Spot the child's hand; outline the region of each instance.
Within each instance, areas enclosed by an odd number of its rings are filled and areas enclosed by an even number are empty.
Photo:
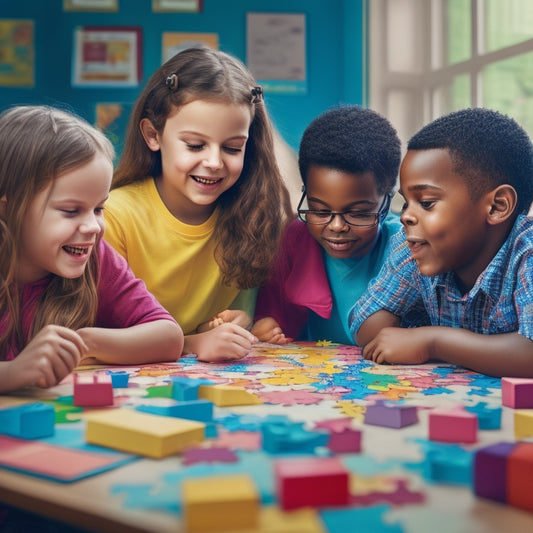
[[[294,339],[285,336],[281,328],[275,319],[271,317],[266,317],[255,322],[250,331],[262,342],[267,342],[267,343],[284,345],[290,343]]]
[[[239,310],[231,310],[227,309],[219,313],[209,321],[203,323],[198,326],[197,331],[199,333],[205,332],[215,328],[224,323],[232,323],[240,326],[245,329],[249,328],[252,322],[249,316],[245,311]]]
[[[48,325],[43,328],[14,360],[9,362],[10,390],[15,390],[26,386],[35,385],[46,388],[56,385],[77,366],[81,358],[89,349],[80,336],[74,331],[65,327],[54,325]]]
[[[238,325],[230,323],[225,323],[215,328],[199,334],[188,336],[185,339],[185,347],[183,353],[195,353],[199,361],[216,363],[217,362],[239,359],[243,358],[251,351],[252,346],[259,341],[255,336],[245,329]]]
[[[385,327],[369,342],[363,347],[363,357],[380,364],[386,363],[393,364],[423,364],[429,361],[430,356],[429,347],[432,341],[432,336],[430,333],[430,328],[411,328]]]

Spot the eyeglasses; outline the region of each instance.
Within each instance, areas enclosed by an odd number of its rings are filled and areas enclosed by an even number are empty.
[[[331,223],[335,216],[339,215],[345,223],[351,226],[366,227],[372,227],[383,221],[387,214],[390,207],[391,199],[391,195],[387,194],[384,198],[378,212],[353,211],[336,212],[323,210],[318,210],[300,209],[306,196],[305,188],[297,209],[299,219],[308,224],[315,225],[327,225]]]

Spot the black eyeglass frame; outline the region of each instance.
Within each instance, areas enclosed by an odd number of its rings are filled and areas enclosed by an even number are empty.
[[[302,217],[302,213],[320,212],[316,210],[306,209],[300,209],[307,194],[305,186],[303,186],[302,189],[303,193],[297,208],[298,218],[303,222],[307,224],[325,226],[331,223],[335,216],[340,215],[343,221],[350,226],[359,227],[374,227],[383,221],[386,217],[390,208],[392,197],[391,193],[385,195],[381,205],[378,210],[378,212],[368,213],[368,215],[376,215],[376,221],[370,225],[361,225],[348,222],[344,216],[347,211],[341,212],[329,212],[330,217],[328,221],[323,223],[313,223],[309,222]]]

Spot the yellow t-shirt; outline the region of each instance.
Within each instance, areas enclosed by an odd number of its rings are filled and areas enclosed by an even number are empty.
[[[253,303],[250,309],[250,299],[255,295],[255,291],[242,291],[235,305],[231,305],[239,294],[239,289],[226,286],[222,280],[222,274],[214,258],[215,243],[213,237],[218,215],[217,211],[202,225],[189,225],[181,222],[170,213],[162,201],[152,178],[112,190],[105,207],[106,228],[104,237],[119,253],[125,257],[136,276],[143,279],[148,289],[173,316],[187,334],[194,333],[198,325],[209,320],[220,311],[230,308],[244,309],[253,317]]]

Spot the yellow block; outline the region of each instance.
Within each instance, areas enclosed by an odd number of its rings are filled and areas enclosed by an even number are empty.
[[[182,488],[182,505],[187,532],[202,532],[231,531],[256,527],[258,523],[259,511],[259,494],[251,477],[245,474],[238,475],[224,475],[201,478],[188,478],[183,481]]]
[[[514,428],[515,438],[518,440],[525,438],[532,437],[533,435],[533,409],[518,409],[514,411]]]
[[[204,440],[205,434],[205,424],[195,421],[155,415],[136,411],[131,409],[121,408],[88,413],[84,418],[86,422],[86,442],[148,457],[159,458],[178,453],[191,444]]]
[[[201,399],[206,399],[212,402],[216,405],[220,407],[262,404],[262,403],[254,394],[250,393],[242,387],[226,385],[200,385],[198,389],[198,397]]]

